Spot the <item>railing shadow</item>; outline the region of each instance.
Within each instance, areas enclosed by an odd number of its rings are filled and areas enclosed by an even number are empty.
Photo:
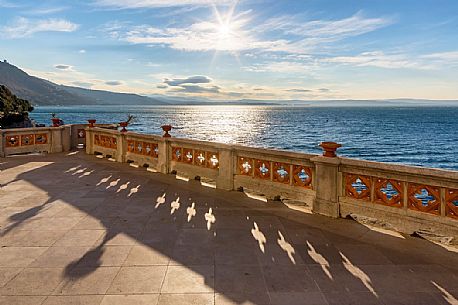
[[[350,220],[338,220],[293,210],[279,203],[265,203],[245,197],[242,193],[221,191],[200,186],[195,182],[176,181],[172,175],[153,174],[85,156],[48,156],[35,159],[52,162],[29,171],[25,170],[3,187],[4,192],[17,183],[24,182],[46,193],[48,197],[44,203],[29,197],[21,200],[34,206],[9,216],[7,226],[2,229],[1,239],[20,230],[34,227],[35,223],[51,218],[67,217],[57,208],[56,214],[42,215],[48,206],[74,208],[81,219],[68,230],[88,229],[87,222],[96,222],[106,233],[86,253],[65,266],[64,277],[73,280],[83,279],[103,265],[103,256],[111,245],[142,246],[162,255],[169,265],[183,266],[203,278],[205,285],[215,291],[219,298],[240,304],[247,302],[255,304],[300,304],[305,297],[315,298],[325,304],[405,304],[413,304],[420,299],[429,304],[453,304],[458,297],[458,254],[434,243],[380,230],[374,230]],[[28,162],[27,157],[11,161],[18,165]],[[4,208],[12,205],[0,201]],[[7,170],[15,170],[14,165]]]

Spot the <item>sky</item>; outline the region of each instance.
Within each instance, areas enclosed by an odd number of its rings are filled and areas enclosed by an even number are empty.
[[[276,100],[383,99],[403,98],[432,99],[458,99],[458,0],[299,0],[99,0],[76,1],[58,0],[0,0],[0,57],[31,74],[61,84],[96,89],[152,95],[156,94],[226,100],[251,99]]]

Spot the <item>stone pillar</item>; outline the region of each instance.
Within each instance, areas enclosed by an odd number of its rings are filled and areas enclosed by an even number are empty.
[[[230,149],[219,150],[219,171],[218,176],[216,180],[216,189],[228,190],[230,191],[234,189],[234,168],[233,159],[234,161],[233,153],[234,152]]]
[[[71,125],[66,125],[62,126],[62,145],[63,151],[70,151],[71,147],[71,142],[72,144],[71,137]]]
[[[63,151],[62,139],[62,135],[63,127],[61,126],[59,127],[53,127],[50,129],[51,137],[51,153],[58,153]]]
[[[118,162],[122,163],[126,162],[127,144],[126,137],[126,133],[124,132],[118,132],[118,134],[113,135],[115,136],[117,140],[117,143],[116,162]]]
[[[169,141],[167,138],[163,138],[162,140],[158,142],[158,159],[157,168],[158,172],[166,174],[169,173],[170,169],[170,164],[171,154],[170,150],[171,150]]]
[[[341,180],[339,177],[339,166],[341,162],[335,153],[336,149],[342,145],[331,142],[324,142],[319,145],[323,148],[323,156],[318,156],[310,159],[315,165],[315,184],[314,184],[316,195],[312,208],[314,213],[320,214],[336,218],[340,216],[339,203],[339,199],[341,184]]]
[[[86,135],[86,139],[85,137],[86,143],[85,147],[86,151],[86,154],[90,154],[90,155],[94,154],[94,133],[92,128],[90,127],[86,128],[85,127]]]

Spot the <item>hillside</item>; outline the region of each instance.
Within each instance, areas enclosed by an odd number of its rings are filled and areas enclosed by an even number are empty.
[[[9,88],[12,92],[20,98],[28,100],[35,105],[64,105],[87,104],[92,104],[92,101],[70,93],[64,90],[54,83],[29,75],[15,66],[5,62],[0,62],[0,84],[2,84]]]
[[[100,104],[123,105],[127,103],[133,105],[158,105],[167,104],[167,103],[158,99],[148,97],[135,94],[125,93],[119,93],[107,91],[87,89],[78,87],[67,86],[61,85],[60,87],[70,93],[80,96],[80,97],[93,100],[95,104],[102,105]]]
[[[28,100],[34,105],[46,106],[55,105],[114,105],[118,104],[133,105],[162,105],[167,103],[155,98],[151,98],[135,94],[119,93],[99,90],[95,90],[59,85],[43,79],[29,75],[17,67],[5,61],[0,62],[0,85],[4,85],[20,98]]]
[[[0,128],[19,127],[32,127],[29,125],[30,121],[28,117],[29,112],[33,110],[33,108],[27,100],[21,99],[16,96],[4,85],[0,85]]]

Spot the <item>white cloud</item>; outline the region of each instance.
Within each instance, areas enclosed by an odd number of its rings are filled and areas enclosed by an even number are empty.
[[[422,58],[438,60],[449,62],[457,62],[458,60],[458,51],[452,51],[450,52],[446,52],[427,54],[429,55],[423,55]]]
[[[167,7],[184,6],[207,6],[215,4],[229,4],[235,1],[232,0],[95,0],[94,4],[98,6],[107,7],[121,9],[149,8]]]
[[[78,52],[81,54],[85,54],[86,52],[86,50],[84,49],[80,49]]]
[[[11,24],[0,28],[0,35],[4,36],[8,38],[16,38],[29,37],[35,33],[42,32],[73,32],[80,26],[64,19],[48,18],[50,19],[29,19],[21,17]]]
[[[166,46],[174,49],[188,51],[222,51],[237,52],[255,50],[269,52],[284,52],[292,54],[306,54],[315,48],[350,37],[361,35],[389,25],[393,23],[393,19],[381,17],[375,18],[366,18],[360,12],[350,17],[338,20],[314,20],[310,21],[302,20],[295,16],[286,15],[269,19],[264,22],[257,21],[255,26],[251,16],[251,11],[244,11],[234,16],[232,11],[223,16],[215,9],[214,21],[201,21],[179,27],[170,27],[164,28],[145,25],[131,27],[124,23],[121,27],[117,22],[107,26],[105,30],[113,38],[136,44],[147,44],[153,46]],[[267,35],[270,39],[264,39]]]
[[[399,69],[403,68],[416,69],[432,69],[435,67],[432,65],[421,61],[415,58],[410,57],[404,54],[386,54],[382,51],[375,51],[371,52],[364,52],[360,54],[353,56],[344,56],[328,58],[321,60],[324,62],[358,66],[361,67],[368,67],[368,66],[381,68],[392,69]]]

